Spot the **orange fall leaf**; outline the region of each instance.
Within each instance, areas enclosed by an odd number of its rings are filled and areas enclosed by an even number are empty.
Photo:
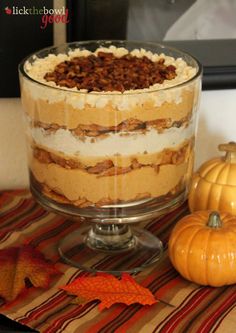
[[[0,296],[2,297],[7,301],[12,301],[21,293],[26,289],[26,280],[30,281],[33,286],[36,287],[47,288],[51,281],[51,276],[59,273],[59,271],[55,268],[53,264],[46,261],[43,255],[32,247],[28,245],[25,245],[20,247],[11,247],[6,249],[0,250]]]
[[[140,285],[127,273],[123,273],[120,280],[113,275],[104,273],[105,274],[98,274],[97,276],[81,277],[77,278],[71,283],[60,288],[71,294],[78,296],[78,304],[81,304],[80,300],[92,301],[93,300],[100,300],[99,309],[100,310],[111,307],[114,303],[124,303],[128,305],[135,303],[139,303],[143,305],[151,305],[157,302],[154,296],[149,289],[145,288]]]

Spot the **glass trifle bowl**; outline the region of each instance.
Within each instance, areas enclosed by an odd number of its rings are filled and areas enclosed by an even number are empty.
[[[29,155],[30,188],[33,195],[40,204],[48,209],[78,221],[84,221],[83,225],[78,224],[78,230],[66,236],[58,245],[59,252],[65,261],[79,268],[92,271],[102,270],[111,272],[138,271],[160,259],[162,252],[162,242],[142,227],[133,226],[138,222],[144,222],[169,212],[182,203],[186,198],[193,168],[194,143],[201,86],[201,65],[191,56],[178,50],[154,43],[123,41],[88,41],[72,43],[40,50],[23,61],[19,67],[22,99]],[[95,262],[107,262],[111,263],[102,269]]]

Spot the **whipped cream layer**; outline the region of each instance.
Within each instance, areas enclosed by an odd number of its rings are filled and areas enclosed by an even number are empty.
[[[93,53],[88,50],[75,49],[67,54],[50,54],[44,58],[39,58],[35,56],[33,64],[27,61],[25,65],[25,70],[28,75],[37,82],[26,80],[23,81],[23,89],[35,100],[41,99],[46,101],[51,104],[63,101],[65,103],[71,105],[75,108],[83,109],[87,105],[98,108],[102,108],[109,104],[120,111],[128,109],[144,103],[148,100],[153,102],[153,106],[160,106],[165,102],[170,102],[181,103],[182,99],[182,89],[192,90],[199,89],[199,85],[195,81],[183,87],[174,87],[191,79],[196,73],[196,68],[190,66],[181,58],[175,58],[162,54],[157,54],[141,49],[135,49],[129,53],[134,56],[141,57],[145,56],[155,62],[164,57],[166,66],[171,65],[176,66],[176,72],[177,76],[171,80],[166,80],[161,84],[156,84],[144,89],[128,90],[122,93],[118,91],[106,92],[89,92],[85,89],[69,88],[57,86],[55,82],[45,80],[44,75],[48,72],[53,71],[56,65],[66,60],[69,60],[76,56],[87,56]],[[99,51],[106,52],[111,52],[118,58],[130,52],[126,48],[117,48],[113,46],[108,48],[98,48],[93,54],[97,54]],[[165,89],[171,87],[173,89]]]
[[[193,135],[193,126],[192,124],[187,127],[173,128],[167,129],[160,133],[155,129],[151,129],[144,133],[131,132],[121,133],[112,133],[101,138],[96,138],[86,137],[80,138],[75,136],[68,130],[64,129],[60,129],[54,132],[48,132],[40,127],[31,128],[29,135],[30,134],[36,145],[43,147],[47,150],[51,150],[57,152],[73,157],[77,156],[86,156],[97,157],[102,156],[107,157],[109,156],[120,155],[124,156],[136,154],[147,154],[160,152],[166,148],[173,148],[177,147],[186,140],[190,140]]]

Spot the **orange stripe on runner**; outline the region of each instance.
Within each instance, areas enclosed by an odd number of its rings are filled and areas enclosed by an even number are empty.
[[[120,314],[126,307],[126,305],[118,305],[113,311],[111,310],[106,310],[108,314],[107,315],[107,316],[98,322],[96,324],[92,326],[85,332],[83,333],[93,333],[97,332],[106,325],[108,324]]]
[[[144,306],[139,310],[127,321],[121,327],[116,329],[115,332],[118,333],[127,333],[127,329],[129,328],[141,318],[148,312],[150,311],[150,306]]]
[[[148,275],[145,279],[141,281],[141,285],[144,287],[146,287],[151,284],[152,281],[158,279],[158,277],[156,272],[155,270],[152,274]],[[165,268],[167,269],[162,270],[161,275],[162,276],[170,270],[170,267]]]
[[[22,299],[28,298],[27,297],[27,295],[31,292],[30,288],[25,288],[19,295],[16,299],[10,302],[5,303],[1,308],[2,311],[11,309],[12,308],[17,305],[17,304],[22,303]]]
[[[11,201],[17,196],[21,197],[21,195],[25,195],[29,194],[29,191],[27,190],[14,190],[12,191],[8,191],[0,192],[0,204],[2,204],[2,200],[3,201],[11,199],[9,200]]]
[[[0,193],[0,207],[3,207],[6,203],[10,203],[13,199],[14,198],[7,193],[3,192],[4,193]]]
[[[55,224],[57,227],[59,222],[61,225],[64,221],[64,219],[59,219],[55,217],[51,219],[50,220],[45,222],[46,224],[47,222],[47,226],[40,227],[38,231],[36,232],[35,230],[34,233],[32,235],[25,238],[24,244],[29,244],[40,236],[46,233],[47,233],[55,228]]]
[[[178,277],[173,280],[172,280],[159,289],[155,294],[155,297],[159,299],[162,299],[164,295],[165,296],[168,291],[180,283],[180,279],[182,278]]]
[[[230,306],[235,302],[236,298],[235,291],[233,291],[233,292],[224,302],[220,304],[217,308],[210,316],[206,318],[198,329],[197,332],[200,333],[206,332],[210,332],[213,327],[225,312],[228,308]],[[215,332],[215,329],[212,331]]]

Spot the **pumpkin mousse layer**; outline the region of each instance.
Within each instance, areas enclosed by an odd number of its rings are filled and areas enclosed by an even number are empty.
[[[34,181],[44,194],[58,203],[67,203],[80,207],[105,205],[156,198],[162,200],[176,196],[184,190],[192,170],[194,114],[197,106],[198,86],[194,81],[185,85],[196,73],[194,68],[186,64],[184,60],[156,54],[143,50],[134,50],[130,52],[123,48],[100,48],[93,52],[77,49],[66,54],[50,55],[44,58],[35,58],[34,63],[26,63],[25,70],[30,78],[22,82],[22,100],[26,113],[26,119],[30,144],[30,168]]]

